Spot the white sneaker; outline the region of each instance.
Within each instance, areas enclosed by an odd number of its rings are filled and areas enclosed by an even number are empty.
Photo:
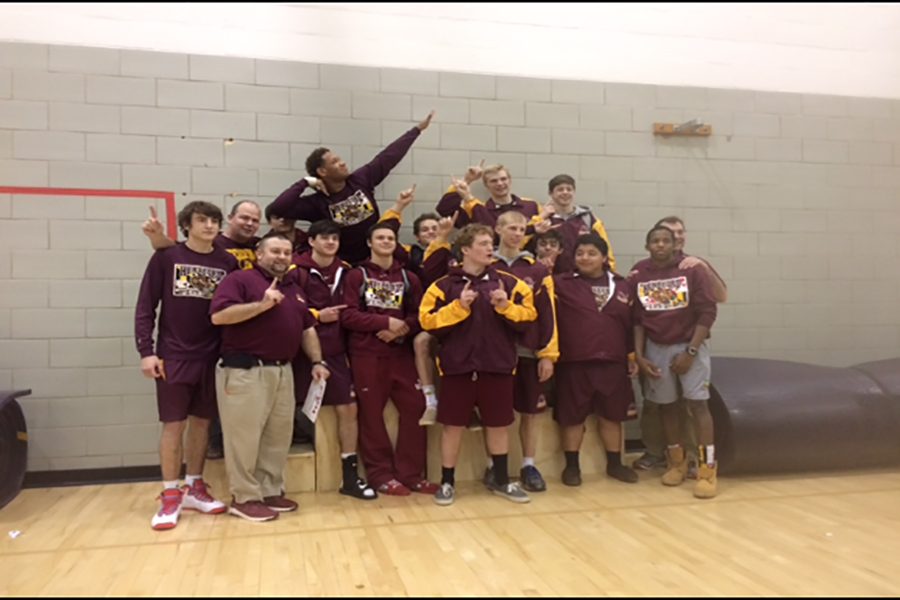
[[[437,406],[427,406],[425,410],[418,423],[421,426],[428,426],[436,424],[437,410]]]
[[[434,496],[434,502],[441,506],[446,506],[450,505],[454,502],[455,494],[454,486],[448,483],[443,483],[440,488],[436,492]]]
[[[161,507],[151,520],[151,527],[155,530],[165,530],[174,528],[177,524],[182,510],[182,491],[176,488],[170,488],[164,490],[159,497],[161,501]]]
[[[196,479],[192,486],[183,485],[183,497],[182,504],[184,509],[193,510],[207,514],[219,514],[224,513],[227,509],[226,505],[212,497],[209,493],[205,482],[201,479]]]

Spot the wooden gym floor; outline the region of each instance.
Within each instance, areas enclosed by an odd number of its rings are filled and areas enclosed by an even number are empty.
[[[332,493],[298,493],[301,510],[263,525],[224,515],[214,517],[185,511],[176,530],[155,533],[149,527],[159,483],[144,483],[25,490],[0,513],[0,595],[43,595],[312,596],[335,595],[419,596],[780,595],[899,595],[900,589],[900,473],[895,470],[861,471],[720,479],[720,497],[702,502],[691,497],[691,482],[675,490],[661,486],[658,473],[641,473],[641,483],[631,486],[588,474],[581,488],[568,488],[548,477],[550,490],[521,506],[490,495],[477,482],[461,483],[455,505],[438,508],[428,496],[388,497],[365,503]],[[23,532],[14,539],[7,534],[12,529]]]

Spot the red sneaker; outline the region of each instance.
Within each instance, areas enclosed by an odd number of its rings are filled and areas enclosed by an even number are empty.
[[[431,482],[426,479],[422,479],[414,484],[407,487],[413,492],[433,495],[441,488],[438,484]]]
[[[210,495],[206,483],[201,479],[197,479],[191,486],[183,485],[183,508],[196,511],[207,514],[219,514],[224,513],[227,509],[226,505]]]
[[[175,527],[179,519],[182,508],[182,490],[175,488],[170,488],[163,491],[159,497],[161,501],[161,506],[159,510],[152,519],[151,526],[154,530],[167,530]]]
[[[243,503],[238,503],[233,500],[229,510],[230,514],[243,518],[250,521],[261,522],[273,520],[279,517],[279,513],[266,506],[262,501],[250,501]]]
[[[402,483],[395,479],[391,479],[390,481],[382,484],[378,487],[378,492],[382,494],[394,496],[407,496],[411,495],[411,490],[402,484]]]
[[[285,497],[283,493],[281,495],[265,497],[264,502],[265,506],[274,511],[281,512],[291,512],[297,510],[299,506],[298,503]]]

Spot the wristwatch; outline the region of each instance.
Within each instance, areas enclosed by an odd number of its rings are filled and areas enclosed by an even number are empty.
[[[697,356],[698,352],[698,349],[694,347],[688,346],[685,351],[689,356],[693,357]]]
[[[315,366],[320,365],[330,370],[330,369],[327,363],[323,360],[318,360],[320,361],[316,361],[312,362],[312,366]]]

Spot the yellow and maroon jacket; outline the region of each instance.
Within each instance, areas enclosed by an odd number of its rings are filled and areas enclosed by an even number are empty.
[[[476,372],[514,374],[517,362],[516,340],[519,333],[537,318],[533,292],[527,284],[510,273],[490,266],[479,277],[468,274],[459,267],[453,267],[446,276],[436,281],[427,289],[419,309],[419,319],[423,329],[435,335],[441,341],[437,364],[441,374],[455,375]],[[496,309],[490,302],[490,293],[502,285],[511,301],[505,309]],[[459,302],[460,294],[467,283],[479,295],[468,309]]]

